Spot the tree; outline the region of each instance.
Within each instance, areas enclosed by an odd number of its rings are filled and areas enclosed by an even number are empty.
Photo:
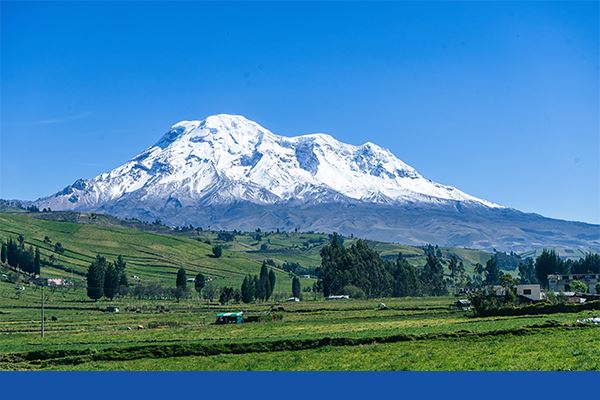
[[[268,270],[266,265],[263,261],[260,272],[258,282],[256,293],[256,298],[263,301],[267,299],[267,294],[269,291],[269,287],[270,283],[268,275]]]
[[[534,284],[538,283],[538,280],[536,274],[535,266],[533,261],[530,257],[528,259],[520,263],[518,267],[519,272],[520,284]]]
[[[486,262],[485,271],[485,285],[496,285],[500,284],[500,280],[501,274],[500,270],[494,257],[492,257]]]
[[[443,267],[437,256],[431,251],[427,256],[427,261],[421,273],[421,286],[424,294],[432,296],[440,296],[448,294],[443,274]]]
[[[227,303],[231,300],[233,299],[234,295],[235,292],[233,288],[229,287],[223,287],[220,292],[219,301],[221,305],[223,305]]]
[[[195,278],[194,281],[194,285],[195,289],[199,297],[201,294],[201,292],[205,285],[205,281],[206,281],[205,277],[202,273],[198,273]]]
[[[276,281],[276,276],[274,271],[272,270],[274,269],[270,269],[268,279],[269,277],[269,290],[267,294],[267,299],[271,298],[275,287]]]
[[[595,288],[596,294],[600,294],[600,282],[598,283],[596,283]]]
[[[510,288],[518,284],[518,281],[514,279],[511,275],[507,273],[503,273],[500,278],[499,281],[500,285],[501,285],[506,288]]]
[[[61,242],[56,242],[54,246],[54,251],[59,254],[63,255],[65,250]]]
[[[50,237],[46,235],[44,238],[43,242],[48,245],[50,245],[52,242],[50,238],[48,238]]]
[[[301,296],[301,286],[300,279],[296,276],[294,276],[292,280],[292,295],[293,297],[300,298]]]
[[[173,289],[173,294],[177,301],[178,303],[182,297],[183,298],[190,296],[189,295],[189,290],[187,287],[177,286],[177,287]]]
[[[125,287],[129,287],[128,280],[126,270],[126,262],[121,254],[116,259],[115,263],[115,267],[117,271],[119,278],[119,286]]]
[[[108,263],[105,270],[104,279],[104,294],[108,299],[112,300],[118,292],[119,284],[119,275],[118,271],[116,267],[113,263]]]
[[[396,260],[394,274],[394,280],[393,297],[417,296],[419,292],[419,280],[418,273],[415,267],[409,264],[407,260],[403,256],[400,252]]]
[[[324,295],[337,294],[341,293],[343,288],[350,285],[360,288],[368,297],[379,296],[385,296],[391,294],[392,284],[392,277],[378,253],[369,247],[365,241],[359,239],[347,249],[343,246],[342,238],[334,233],[331,238],[330,244],[324,246],[321,251],[321,266],[318,271],[319,282],[322,286]]]
[[[40,273],[41,267],[41,262],[39,248],[37,247],[36,246],[34,258],[33,270],[32,272],[37,275],[41,274]]]
[[[218,245],[214,245],[212,249],[213,256],[216,258],[220,258],[222,255],[222,246]]]
[[[587,293],[588,289],[587,285],[583,282],[579,280],[574,280],[570,283],[570,287],[571,291],[578,293]]]
[[[244,303],[249,303],[253,301],[253,300],[250,294],[250,281],[249,276],[246,276],[243,281],[241,287],[241,298]]]
[[[559,274],[566,273],[564,264],[554,250],[548,250],[544,249],[540,255],[536,258],[535,265],[535,269],[537,278],[541,285],[546,288],[548,287],[548,274]]]
[[[587,273],[600,274],[600,254],[587,253],[585,257],[574,262],[573,263],[571,269],[571,273],[576,274],[589,274]]]
[[[24,249],[24,247],[25,237],[21,234],[19,234],[17,238],[17,239],[19,243],[19,247],[22,249]]]
[[[187,285],[187,277],[186,272],[184,268],[180,268],[177,273],[176,283],[176,287],[179,288],[186,289]]]
[[[0,250],[0,259],[3,264],[6,263],[7,259],[7,245],[3,242],[2,242]]]
[[[213,301],[213,300],[216,295],[216,289],[212,282],[208,282],[203,290],[203,298],[209,301]]]
[[[106,259],[102,255],[97,255],[95,260],[91,263],[88,269],[87,278],[87,293],[88,297],[96,301],[101,298],[104,294],[104,285],[106,265]]]

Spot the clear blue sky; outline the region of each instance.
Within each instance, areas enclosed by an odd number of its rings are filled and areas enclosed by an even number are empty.
[[[599,52],[599,2],[528,2],[518,3],[463,2],[425,3],[270,3],[1,3],[1,143],[0,198],[32,199],[56,192],[79,177],[89,178],[116,167],[156,141],[174,122],[221,113],[243,114],[279,134],[292,135],[324,131],[355,145],[370,140],[387,148],[432,180],[452,185],[474,195],[512,207],[558,218],[600,223]]]

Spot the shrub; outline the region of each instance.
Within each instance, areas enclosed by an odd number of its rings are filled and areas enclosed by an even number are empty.
[[[222,255],[222,246],[216,245],[212,247],[212,251],[213,255],[215,258],[220,258]]]
[[[353,285],[346,285],[342,290],[342,294],[344,294],[350,296],[350,298],[358,299],[362,299],[366,298],[366,295],[363,290]]]

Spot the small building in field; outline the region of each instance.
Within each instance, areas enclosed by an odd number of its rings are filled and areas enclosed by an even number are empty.
[[[328,300],[341,300],[347,299],[351,298],[347,295],[331,295],[326,298]]]
[[[229,312],[225,313],[220,313],[216,315],[215,325],[216,324],[239,324],[244,322],[243,312]]]
[[[545,294],[543,293],[539,284],[521,284],[516,286],[516,295],[527,299],[533,301],[541,301],[545,299]]]
[[[291,297],[285,300],[288,302],[298,302],[301,300],[297,297]]]
[[[549,290],[555,292],[568,292],[572,291],[571,283],[576,280],[584,283],[587,287],[587,293],[592,294],[598,294],[596,291],[596,284],[600,282],[600,274],[567,274],[561,275],[557,274],[548,275]]]
[[[73,282],[63,278],[56,278],[40,277],[35,279],[34,283],[37,285],[42,286],[56,287],[73,286]]]
[[[467,311],[471,309],[472,308],[472,304],[470,300],[466,299],[459,299],[449,307],[452,309],[457,310],[462,310]]]

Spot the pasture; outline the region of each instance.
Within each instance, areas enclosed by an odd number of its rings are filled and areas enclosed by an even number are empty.
[[[0,285],[0,370],[37,370],[596,370],[600,368],[600,332],[599,327],[575,323],[577,319],[599,315],[595,310],[578,313],[511,317],[475,318],[462,311],[450,311],[447,306],[455,299],[450,297],[330,301],[311,300],[295,303],[281,303],[280,318],[272,321],[229,325],[213,325],[215,312],[227,311],[266,312],[273,306],[273,302],[223,306],[194,299],[178,302],[125,299],[94,302],[86,299],[82,289],[65,289],[47,290],[45,336],[40,336],[40,288],[28,287],[17,299],[13,285],[3,281]],[[106,312],[108,305],[119,307],[120,313]],[[387,308],[380,309],[382,301]]]

